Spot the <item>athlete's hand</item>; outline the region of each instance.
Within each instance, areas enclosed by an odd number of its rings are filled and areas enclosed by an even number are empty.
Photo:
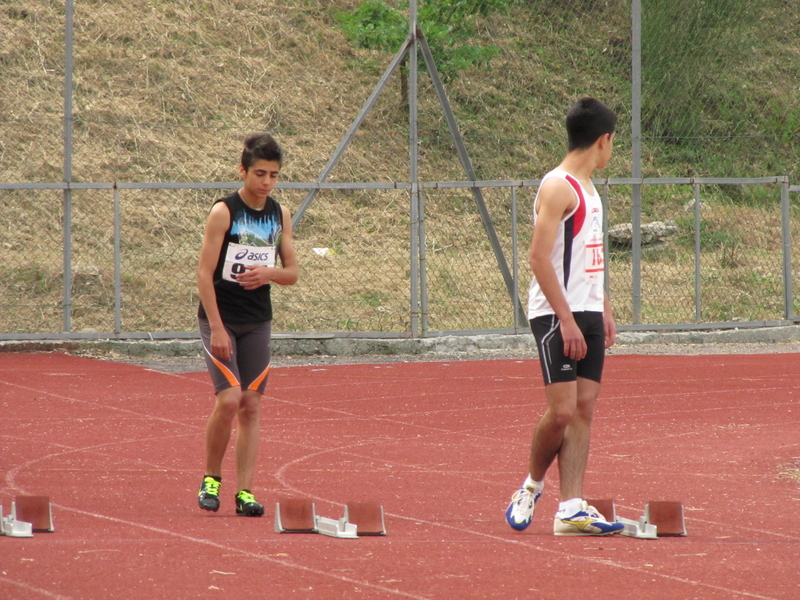
[[[615,321],[610,301],[606,294],[604,301],[603,321],[605,338],[605,348],[607,349],[614,345],[616,338],[616,333],[617,333]]]
[[[210,339],[211,349],[211,354],[216,357],[224,361],[228,361],[231,359],[232,349],[231,341],[224,327],[220,329],[216,329],[212,328]]]
[[[246,272],[237,275],[236,279],[239,284],[247,290],[252,290],[267,284],[271,282],[270,275],[270,270],[266,267],[258,265],[245,265]]]
[[[564,355],[574,360],[581,360],[586,356],[587,350],[587,346],[583,334],[577,324],[574,320],[560,321],[560,328],[562,336],[564,348]]]
[[[616,337],[616,327],[615,322],[612,316],[608,312],[604,316],[604,322],[605,344],[605,348],[607,349],[614,345]]]

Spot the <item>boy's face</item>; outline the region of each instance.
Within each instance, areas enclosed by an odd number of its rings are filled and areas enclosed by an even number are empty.
[[[280,173],[280,167],[279,162],[259,159],[247,169],[240,165],[239,170],[244,183],[243,186],[247,193],[258,199],[265,200],[275,187]]]

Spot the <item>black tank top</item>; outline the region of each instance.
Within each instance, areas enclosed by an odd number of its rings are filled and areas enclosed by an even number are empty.
[[[216,200],[226,204],[232,218],[224,239],[213,278],[219,312],[224,323],[245,324],[272,320],[272,309],[269,284],[248,291],[235,281],[236,274],[243,272],[245,265],[259,264],[271,267],[276,266],[282,228],[282,213],[280,204],[269,196],[263,209],[257,210],[250,208],[235,191],[232,195]],[[200,318],[207,318],[201,302],[198,312]]]

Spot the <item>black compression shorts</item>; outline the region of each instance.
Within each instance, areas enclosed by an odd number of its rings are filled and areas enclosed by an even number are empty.
[[[574,381],[579,377],[584,378],[600,383],[604,364],[605,352],[605,332],[603,322],[603,314],[599,312],[575,312],[574,316],[577,324],[584,336],[587,346],[587,355],[578,361],[564,355],[564,349],[559,320],[555,315],[545,315],[530,320],[531,328],[536,341],[545,384]]]

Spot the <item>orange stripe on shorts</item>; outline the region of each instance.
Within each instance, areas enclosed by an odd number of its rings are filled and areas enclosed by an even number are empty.
[[[219,369],[228,382],[232,387],[240,386],[240,383],[237,379],[233,372],[220,361],[203,345],[204,349],[213,362]]]
[[[257,390],[260,385],[267,376],[270,370],[271,364],[268,364],[264,371],[254,380],[248,388],[248,390]]]

